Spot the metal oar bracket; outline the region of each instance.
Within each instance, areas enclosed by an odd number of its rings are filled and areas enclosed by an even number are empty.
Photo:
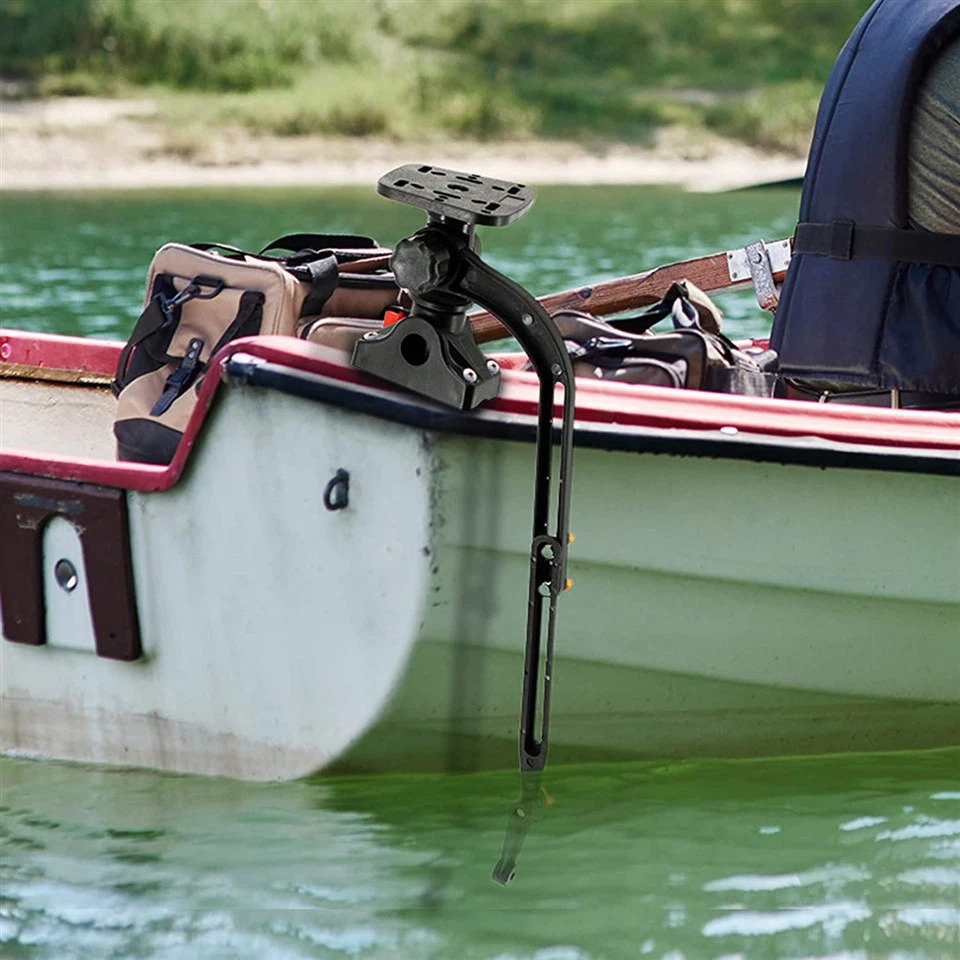
[[[391,263],[398,284],[408,291],[413,305],[406,318],[381,330],[368,333],[354,348],[353,363],[357,368],[461,410],[472,409],[497,395],[500,383],[499,365],[482,355],[465,314],[473,302],[495,315],[526,352],[540,380],[531,553],[519,742],[520,769],[524,776],[542,771],[547,755],[552,664],[557,599],[566,586],[575,389],[573,369],[562,336],[547,313],[525,289],[481,261],[475,226],[504,226],[524,215],[534,203],[535,192],[525,185],[430,166],[412,164],[399,167],[379,179],[378,192],[385,197],[421,208],[429,215],[427,225],[397,244]],[[551,484],[554,466],[554,408],[557,385],[563,387],[556,496],[551,501]],[[512,877],[513,865],[502,860],[493,876],[504,883]],[[509,837],[504,849],[513,861],[520,842]]]
[[[760,239],[742,248],[727,252],[728,270],[731,284],[738,284],[748,280],[752,281],[759,306],[765,310],[774,311],[779,303],[779,290],[774,279],[774,273],[781,274],[788,268],[792,254],[791,239],[783,239],[769,244]]]

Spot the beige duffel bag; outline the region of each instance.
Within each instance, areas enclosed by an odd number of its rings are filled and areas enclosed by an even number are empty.
[[[114,427],[119,459],[166,465],[172,459],[197,400],[197,392],[211,358],[232,339],[259,334],[292,335],[313,316],[345,316],[377,319],[401,297],[392,275],[384,271],[391,252],[365,237],[302,235],[281,238],[264,250],[287,249],[287,255],[250,254],[227,246],[165,244],[154,257],[148,276],[144,309],[120,357],[113,387],[118,397]]]

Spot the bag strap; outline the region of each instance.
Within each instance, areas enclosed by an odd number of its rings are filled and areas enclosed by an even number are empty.
[[[282,250],[289,254],[308,254],[335,249],[366,251],[381,249],[373,238],[358,235],[312,234],[304,233],[286,235],[278,238],[265,246],[258,252],[245,251],[233,245],[217,242],[195,242],[188,246],[201,251],[221,251],[229,257],[242,259],[248,257],[283,262],[289,258],[285,257],[268,256],[269,251]]]
[[[252,259],[277,263],[298,280],[310,284],[311,289],[304,301],[301,316],[318,315],[338,284],[339,278],[337,256],[329,251],[319,257],[315,251],[307,251],[302,247],[296,247],[297,251],[303,251],[304,256],[293,258],[273,257],[266,255],[264,251],[279,248],[293,249],[293,244],[301,240],[333,241],[362,241],[375,247],[375,242],[368,238],[344,236],[303,234],[296,234],[281,238],[266,246],[260,253],[250,253],[228,244],[212,243],[190,243],[191,248],[203,251],[224,251],[233,259]],[[292,246],[287,246],[288,240]]]
[[[183,304],[192,300],[212,300],[222,292],[224,284],[220,278],[198,275],[177,292],[169,274],[158,274],[154,282],[153,295],[136,322],[130,337],[121,352],[111,388],[116,396],[127,385],[126,378],[133,351],[141,345],[150,357],[160,363],[178,362],[180,358],[171,356],[164,349],[157,355],[148,342],[152,336],[165,327],[172,329],[179,323],[181,308]],[[207,287],[211,288],[210,292],[202,292]]]
[[[211,243],[199,242],[189,244],[190,247],[204,252],[212,251],[216,252],[221,251],[229,258],[242,260],[248,257],[256,256],[231,245],[223,243]]]
[[[300,317],[318,315],[338,285],[339,279],[338,265],[335,257],[331,255],[322,259],[315,260],[301,266],[299,270],[306,270],[311,287],[310,291],[304,300],[300,313]]]
[[[633,316],[612,319],[605,322],[623,331],[637,335],[644,334],[659,321],[672,317],[674,329],[689,328],[699,329],[709,334],[720,335],[721,314],[706,294],[687,279],[673,282],[662,298]]]
[[[166,379],[162,393],[157,399],[150,411],[150,416],[158,417],[165,413],[177,398],[182,395],[193,381],[203,370],[205,366],[200,360],[200,355],[204,345],[203,338],[194,338],[189,341],[187,350],[177,367]]]
[[[294,253],[306,250],[324,250],[340,248],[345,249],[375,249],[379,246],[373,238],[364,236],[347,234],[342,235],[326,234],[297,233],[281,236],[262,248],[258,255],[262,256],[271,250],[283,250]]]
[[[338,285],[358,289],[387,289],[395,287],[393,275],[369,273],[348,274],[339,272],[339,262],[346,251],[377,251],[381,249],[373,238],[357,235],[311,234],[303,233],[285,235],[269,243],[257,253],[252,253],[228,244],[199,242],[190,244],[192,248],[202,251],[220,251],[230,258],[239,260],[252,259],[278,263],[289,273],[299,280],[310,284],[311,289],[304,301],[300,316],[320,315],[324,305]],[[291,256],[269,256],[269,250],[286,250]],[[357,257],[362,259],[369,254],[357,253]]]
[[[199,359],[205,343],[202,338],[192,338],[189,343],[187,350],[165,382],[163,390],[150,411],[150,416],[159,417],[200,377],[204,374],[208,365]],[[262,318],[263,294],[258,291],[245,291],[241,297],[237,315],[209,351],[211,361],[222,347],[234,339],[258,332]]]
[[[310,284],[310,290],[303,302],[300,317],[319,314],[326,302],[334,292],[340,281],[338,261],[334,254],[328,253],[327,255],[310,259],[295,265],[284,263],[282,265],[286,271],[298,280]]]
[[[139,317],[127,342],[120,353],[114,379],[111,383],[111,391],[117,396],[126,384],[125,379],[133,350],[146,339],[157,332],[168,323],[168,318],[161,305],[162,301],[161,294],[156,293]]]
[[[211,359],[218,353],[221,348],[234,339],[243,336],[254,335],[259,332],[262,316],[262,309],[265,298],[263,293],[258,291],[245,291],[241,297],[236,317],[226,329],[211,349],[209,355]]]

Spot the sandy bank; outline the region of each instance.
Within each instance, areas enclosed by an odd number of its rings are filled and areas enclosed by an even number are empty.
[[[159,121],[151,101],[68,98],[43,101],[0,101],[0,188],[14,190],[212,186],[311,186],[372,184],[387,169],[415,159],[538,184],[677,184],[694,191],[715,191],[802,176],[805,161],[794,157],[771,155],[720,139],[673,129],[663,131],[650,147],[525,141],[492,143],[398,143],[378,139],[254,136],[240,129],[174,130]]]

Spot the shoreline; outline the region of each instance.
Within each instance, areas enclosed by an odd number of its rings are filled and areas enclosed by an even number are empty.
[[[211,187],[310,187],[371,185],[386,171],[404,162],[420,161],[538,185],[675,185],[694,192],[716,192],[802,177],[805,159],[757,151],[742,144],[678,128],[663,128],[648,146],[545,141],[475,142],[428,141],[416,143],[364,138],[254,136],[240,129],[219,128],[198,133],[200,142],[193,142],[188,131],[173,140],[171,129],[155,121],[151,101],[80,97],[35,101],[0,101],[0,191],[21,191]]]

